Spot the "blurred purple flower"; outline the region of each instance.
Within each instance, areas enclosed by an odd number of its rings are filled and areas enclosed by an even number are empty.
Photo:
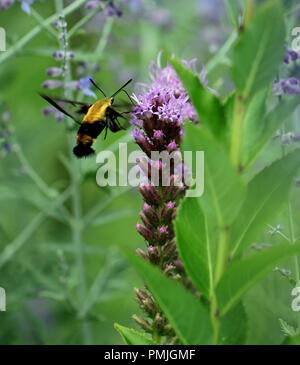
[[[8,8],[13,5],[13,3],[16,1],[14,0],[0,0],[0,11],[3,10],[7,9]]]
[[[50,90],[58,88],[62,86],[62,82],[58,80],[47,80],[43,82],[42,86],[43,88],[50,89]]]
[[[299,57],[298,53],[296,51],[288,49],[289,48],[286,48],[286,52],[284,60],[285,63],[288,64],[291,62],[289,61],[296,61]]]
[[[215,22],[220,20],[222,16],[225,12],[224,1],[222,0],[210,0],[208,1],[198,0],[197,5],[197,9],[200,15],[205,19],[211,22]]]
[[[30,7],[35,0],[19,0],[21,4],[21,9],[28,14],[31,14],[31,9]]]
[[[143,1],[141,0],[127,0],[127,2],[131,10],[136,13],[140,12],[144,7]]]
[[[55,115],[55,119],[59,122],[61,122],[64,118],[64,114],[60,112],[56,112]]]
[[[46,70],[46,73],[48,76],[55,77],[61,76],[63,73],[63,69],[58,67],[51,67]]]
[[[12,150],[12,146],[8,143],[10,142],[4,141],[2,144],[2,149],[7,153],[8,153]]]
[[[90,80],[92,78],[90,75],[83,78],[80,78],[80,88],[85,95],[90,96],[96,98],[96,94],[91,90],[92,84]]]
[[[100,6],[101,2],[100,0],[90,0],[92,1],[88,1],[85,5],[85,8],[89,10],[92,10]]]
[[[149,11],[145,12],[145,15],[148,20],[155,25],[160,26],[167,26],[171,25],[171,15],[168,9],[160,8],[158,8],[154,10],[147,10]]]
[[[109,1],[106,5],[105,7],[105,11],[107,15],[108,16],[112,16],[121,17],[123,14],[122,10],[114,5],[113,1]]]
[[[293,95],[299,95],[300,93],[299,81],[296,78],[292,77],[290,78],[286,78],[278,80],[280,81],[276,80],[273,84],[273,94],[279,96],[284,94]]]
[[[55,108],[51,107],[45,107],[43,110],[43,115],[46,117],[52,115],[56,110]]]
[[[69,81],[65,83],[65,87],[72,90],[80,90],[81,88],[80,81],[74,80],[73,81]]]

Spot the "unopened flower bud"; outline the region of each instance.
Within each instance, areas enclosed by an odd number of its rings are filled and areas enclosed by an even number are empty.
[[[177,150],[177,145],[175,141],[171,141],[168,145],[167,148],[168,152],[172,152],[176,150]]]
[[[162,226],[157,229],[157,231],[158,241],[160,245],[164,245],[166,242],[168,238],[168,230],[166,226]]]
[[[72,81],[66,82],[65,87],[72,90],[80,90],[80,82],[75,80],[76,81]]]
[[[102,3],[98,0],[90,0],[92,1],[88,1],[85,5],[85,8],[89,10],[92,10],[98,7],[100,7],[98,6]]]
[[[155,239],[155,237],[152,231],[151,230],[140,223],[137,223],[136,228],[137,232],[144,237],[145,240],[149,242],[153,242]]]
[[[149,205],[158,205],[160,201],[160,197],[157,191],[154,186],[153,186],[149,183],[145,183],[147,184],[140,184],[139,189],[145,200]]]
[[[55,113],[56,109],[51,107],[45,107],[43,110],[43,115],[46,116],[53,115],[51,114]]]
[[[159,218],[154,208],[149,205],[150,204],[144,203],[142,210],[145,215],[149,220],[152,224],[152,225],[157,226],[159,222]]]
[[[147,249],[150,261],[151,262],[154,264],[157,264],[158,263],[160,259],[158,249],[156,246],[152,246],[150,245]]]
[[[151,157],[151,153],[153,149],[153,145],[152,145],[144,134],[139,130],[134,130],[132,133],[132,135],[136,142],[142,150],[142,151],[146,153],[148,157]]]
[[[165,203],[163,209],[162,208],[161,218],[163,222],[168,224],[172,221],[171,220],[175,218],[176,210],[175,206],[175,202],[171,201]]]
[[[55,77],[62,75],[63,71],[63,69],[58,67],[51,67],[46,70],[46,73],[48,76]]]
[[[136,251],[137,255],[141,257],[142,258],[147,260],[148,259],[147,255],[141,248],[137,248]]]
[[[58,88],[62,86],[62,82],[58,80],[46,80],[42,85],[43,88],[50,89],[50,90]]]
[[[148,321],[141,317],[136,315],[133,315],[132,317],[142,328],[143,329],[147,332],[150,333],[152,333],[152,327]]]

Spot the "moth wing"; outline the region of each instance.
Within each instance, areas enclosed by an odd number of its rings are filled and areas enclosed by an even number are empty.
[[[75,117],[68,112],[62,107],[54,100],[50,97],[44,94],[38,94],[54,107],[61,112],[72,119],[78,124],[81,124]]]
[[[87,113],[89,109],[92,105],[93,104],[90,104],[83,102],[76,101],[54,97],[53,99],[58,101],[59,102],[70,104],[74,106],[79,106],[79,109],[75,111],[77,112],[75,113],[82,114],[87,114]]]
[[[122,129],[123,129],[119,124],[117,121],[117,119],[112,119],[112,118],[108,116],[107,119],[107,126],[110,130],[111,131],[114,133],[115,133],[121,130]]]
[[[118,119],[118,118],[122,118],[126,120],[127,122],[127,118],[122,114],[126,114],[127,112],[120,113],[114,109],[110,107],[108,107],[107,110],[107,117],[108,125],[109,129],[113,132],[115,132],[126,129],[127,128],[122,127],[119,122]]]

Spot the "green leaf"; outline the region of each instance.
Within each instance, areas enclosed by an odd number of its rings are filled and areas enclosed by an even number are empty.
[[[158,345],[158,344],[145,334],[137,331],[133,329],[122,326],[116,323],[114,325],[115,329],[119,332],[124,341],[127,345],[149,345],[153,346]]]
[[[238,173],[232,167],[230,163],[229,158],[226,152],[213,137],[207,131],[202,128],[200,129],[191,124],[186,124],[186,135],[183,142],[183,151],[193,151],[193,157],[196,151],[204,151],[204,159],[205,163],[204,170],[204,193],[200,201],[204,214],[208,216],[215,226],[224,229],[232,223],[237,215],[243,203],[245,196],[245,187]]]
[[[262,88],[267,86],[275,78],[278,68],[284,57],[285,28],[283,14],[283,9],[279,0],[271,0],[261,6],[241,36],[239,41],[234,49],[232,57],[232,78],[238,90],[242,92],[246,98],[257,92]]]
[[[219,138],[223,138],[226,127],[227,129],[223,106],[217,96],[202,85],[198,76],[192,72],[187,68],[183,66],[181,62],[173,58],[169,58],[170,63],[171,63],[182,82],[186,90],[190,97],[191,101],[195,108],[202,123],[206,126],[212,131],[214,135],[218,136]]]
[[[228,16],[231,22],[237,30],[239,27],[239,19],[240,5],[239,0],[226,0],[226,8]]]
[[[292,246],[282,245],[274,247],[265,251],[262,251],[241,260],[233,262],[229,265],[227,269],[217,286],[216,291],[218,307],[221,316],[225,315],[242,297],[254,284],[262,278],[278,264],[287,260],[296,254],[300,252],[300,243]]]
[[[263,170],[251,180],[248,186],[247,196],[241,209],[239,216],[232,226],[231,235],[231,252],[233,256],[255,241],[261,232],[273,218],[284,206],[288,198],[289,191],[291,187],[293,179],[300,165],[299,154],[299,149],[275,162]]]
[[[288,324],[287,322],[280,318],[279,317],[279,321],[281,329],[285,336],[291,337],[298,336],[296,335],[300,334],[298,330],[293,327],[293,326]]]
[[[251,138],[252,142],[247,143],[247,154],[244,150],[243,165],[247,168],[253,163],[261,151],[275,134],[276,132],[283,124],[293,113],[300,104],[300,97],[292,97],[290,96],[285,99],[282,99],[278,105],[274,109],[268,113],[263,121],[257,120],[257,127],[256,138]],[[261,125],[259,126],[260,121]]]
[[[220,336],[219,345],[241,345],[245,343],[247,335],[248,327],[248,319],[243,304],[240,302],[225,315],[221,320],[220,332]]]
[[[283,343],[283,345],[300,345],[300,334],[298,334],[298,335],[290,337],[287,337]]]
[[[139,258],[132,254],[127,254],[128,258],[131,263],[142,276],[146,282],[156,300],[161,308],[183,344],[188,345],[192,345],[209,344],[211,339],[212,332],[209,313],[206,307],[179,283],[172,280],[163,275],[158,268]]]
[[[253,147],[257,142],[258,138],[263,134],[263,130],[265,126],[264,121],[266,110],[266,101],[268,93],[268,89],[263,89],[255,94],[250,102],[246,112],[244,123],[243,139],[242,144],[242,149],[241,153],[242,165],[247,164],[247,161],[251,160],[253,152]]]
[[[208,233],[208,229],[206,219],[196,198],[187,198],[181,203],[175,222],[176,239],[180,257],[187,272],[197,289],[208,299],[210,298],[213,285],[212,270],[212,265]]]

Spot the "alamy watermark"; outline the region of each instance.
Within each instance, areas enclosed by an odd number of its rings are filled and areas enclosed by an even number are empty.
[[[292,50],[296,52],[300,52],[300,27],[296,27],[294,28],[293,28],[291,33],[292,37],[296,37],[292,40],[291,46]]]
[[[295,297],[292,301],[291,306],[293,311],[297,312],[300,311],[300,288],[299,286],[294,288],[293,289],[291,293],[292,296]]]
[[[6,293],[4,288],[0,287],[0,311],[6,311]]]
[[[4,28],[0,27],[0,51],[6,51],[6,33]]]
[[[178,150],[172,152],[164,151],[161,152],[157,151],[151,151],[151,160],[146,154],[139,150],[133,151],[128,154],[127,143],[119,143],[118,157],[118,165],[116,154],[111,151],[102,151],[98,153],[96,160],[101,166],[97,172],[96,179],[97,183],[100,187],[109,186],[130,186],[135,187],[141,184],[150,182],[154,186],[186,186],[190,188],[186,193],[186,197],[199,197],[203,195],[204,191],[204,151],[184,151],[182,155]],[[193,170],[195,176],[191,175]]]

